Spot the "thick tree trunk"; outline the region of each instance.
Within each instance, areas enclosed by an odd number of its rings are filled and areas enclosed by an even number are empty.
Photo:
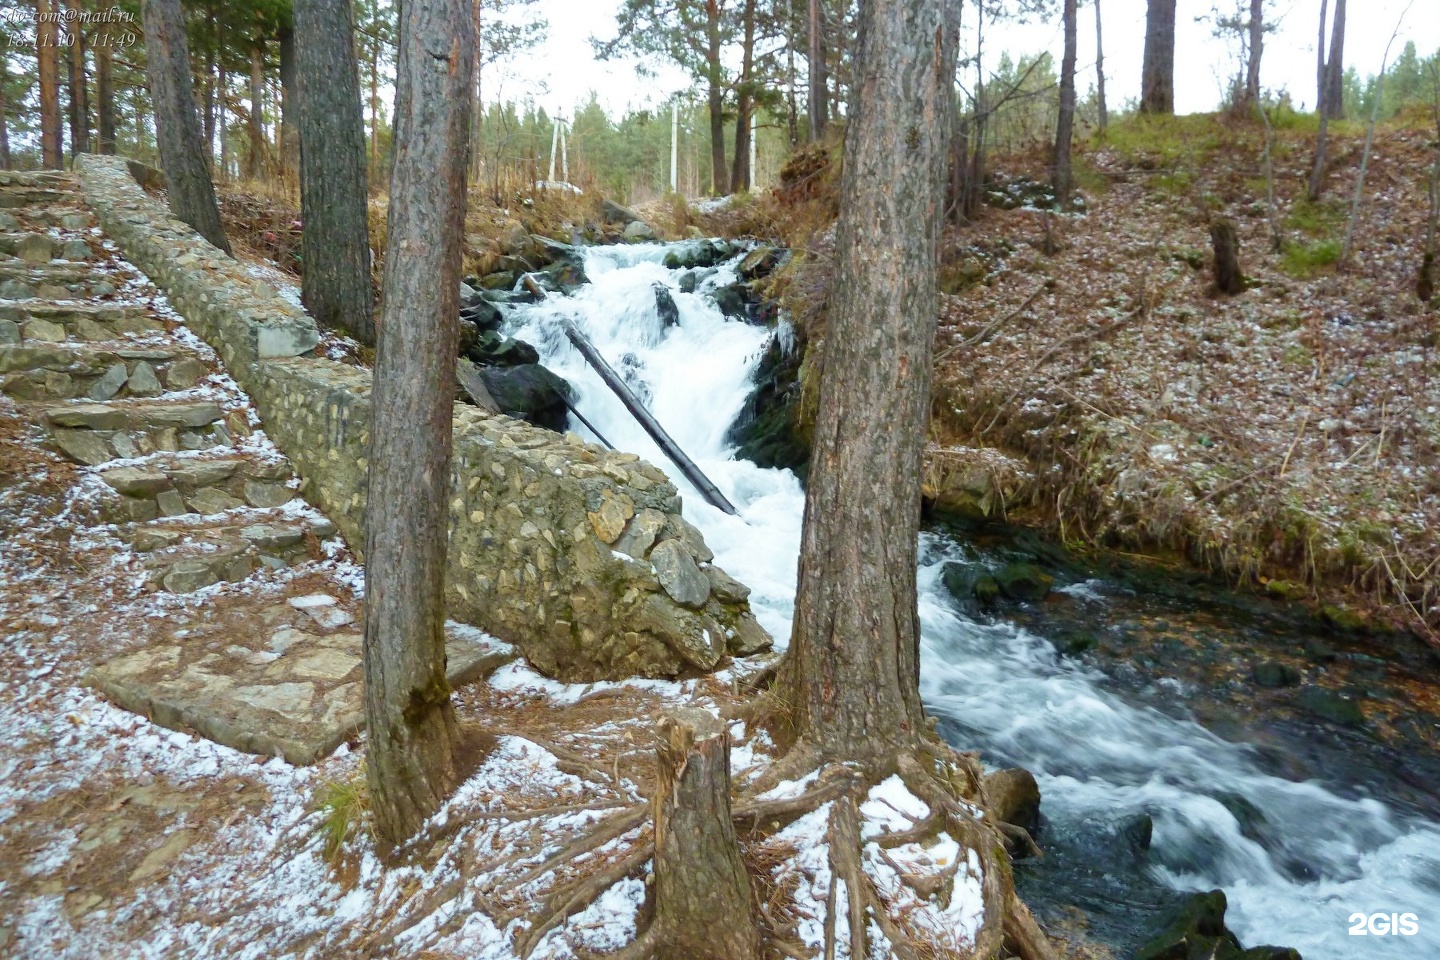
[[[90,151],[90,128],[88,94],[85,66],[85,54],[86,48],[79,0],[65,0],[65,8],[70,17],[66,25],[67,40],[69,103],[71,131],[71,156]]]
[[[1176,12],[1177,0],[1148,0],[1142,75],[1140,112],[1152,114],[1174,114],[1174,63]]]
[[[59,169],[63,162],[63,139],[59,98],[59,32],[55,0],[36,0],[36,43],[37,69],[39,82],[42,166],[48,169]]]
[[[1057,206],[1063,210],[1069,202],[1071,190],[1071,151],[1076,99],[1075,78],[1078,32],[1077,0],[1064,0],[1063,9],[1064,33],[1064,50],[1060,77],[1058,122],[1054,148],[1053,177]]]
[[[349,0],[294,0],[293,13],[298,73],[300,180],[302,211],[302,302],[317,322],[327,327],[345,330],[361,342],[374,345],[373,294],[368,226],[368,199],[365,144],[351,9]]]
[[[1248,103],[1258,103],[1260,98],[1260,72],[1264,43],[1264,0],[1250,0],[1250,16],[1248,26],[1248,54],[1245,89],[1245,98]]]
[[[751,114],[754,106],[750,88],[753,66],[755,22],[755,0],[745,0],[742,14],[743,28],[742,67],[740,81],[737,91],[737,112],[731,182],[732,188],[737,191],[751,189],[753,172],[749,168],[749,158],[751,135]]]
[[[279,36],[279,71],[281,91],[281,126],[279,158],[282,173],[288,178],[298,167],[300,160],[300,145],[301,129],[297,67],[296,31],[293,23],[281,25]],[[347,57],[354,62],[353,25],[346,35],[351,37]],[[358,78],[355,88],[356,109],[359,107]],[[338,19],[333,26],[338,33],[343,27]],[[350,5],[345,5],[348,22]],[[352,74],[358,69],[352,62]]]
[[[958,5],[940,0],[871,0],[861,6],[853,104],[847,123],[832,297],[803,526],[793,633],[781,680],[782,698],[792,706],[797,745],[829,757],[884,768],[923,735],[923,712],[918,691],[917,534],[919,521],[921,457],[928,423],[933,346],[938,308],[936,273],[958,33]]]
[[[721,196],[730,193],[730,188],[725,161],[724,138],[722,53],[720,29],[721,11],[717,0],[706,0],[707,28],[706,68],[711,142],[712,195]]]
[[[1239,240],[1235,221],[1228,218],[1218,218],[1212,221],[1210,228],[1213,250],[1213,271],[1217,290],[1228,295],[1240,294],[1245,288],[1245,282],[1238,263]]]
[[[162,166],[167,178],[167,192],[170,208],[178,218],[189,224],[214,245],[229,254],[230,248],[222,228],[192,90],[190,66],[181,0],[143,0],[142,10],[147,56],[147,72],[156,122],[156,134]]]
[[[808,105],[809,141],[814,142],[822,137],[828,121],[827,79],[823,0],[808,0]]]
[[[103,28],[99,40],[94,49],[95,67],[95,88],[97,112],[97,152],[112,155],[116,152],[116,112],[113,79],[113,57],[108,26]]]
[[[250,75],[249,92],[250,106],[249,129],[249,154],[247,166],[247,177],[255,181],[261,178],[263,169],[264,141],[263,120],[263,96],[264,86],[263,63],[263,47],[258,40],[252,47],[250,57]]]
[[[1103,133],[1108,127],[1108,111],[1105,90],[1105,83],[1101,5],[1101,0],[1094,0],[1095,12],[1097,50],[1096,55],[1098,115],[1099,128]]]
[[[401,6],[397,66],[395,129],[382,314],[378,326],[365,540],[366,626],[364,645],[365,702],[369,741],[367,771],[377,828],[383,839],[396,844],[414,834],[455,786],[458,730],[445,673],[443,587],[446,556],[461,252],[465,206],[465,160],[475,39],[468,0],[409,0]]]
[[[1326,62],[1325,83],[1325,113],[1332,119],[1344,119],[1345,115],[1343,74],[1344,70],[1343,54],[1346,11],[1346,0],[1335,0],[1329,54]]]
[[[759,927],[753,914],[750,885],[735,834],[731,814],[728,734],[723,724],[706,710],[679,708],[661,721],[656,787],[652,802],[655,830],[655,915],[652,929],[663,945],[663,956],[695,960],[748,960],[759,956]]]

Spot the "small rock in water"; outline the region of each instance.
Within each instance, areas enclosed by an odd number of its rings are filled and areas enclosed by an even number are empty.
[[[679,313],[678,308],[667,286],[662,283],[655,283],[653,288],[655,297],[657,314],[662,326],[667,328],[679,325]]]
[[[1252,677],[1258,686],[1271,689],[1294,686],[1300,682],[1300,674],[1297,669],[1289,665],[1271,661],[1265,661],[1255,664],[1252,668]]]
[[[995,578],[1002,593],[1009,599],[1022,602],[1040,602],[1050,593],[1054,578],[1033,564],[1015,563],[1006,566],[997,573]]]

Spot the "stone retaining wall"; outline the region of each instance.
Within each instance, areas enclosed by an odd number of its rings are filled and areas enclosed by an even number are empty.
[[[699,532],[680,517],[680,496],[662,472],[632,454],[613,452],[518,421],[462,406],[456,412],[447,601],[449,615],[516,644],[531,662],[550,676],[575,681],[713,669],[726,654],[744,655],[769,647],[770,640],[748,610],[747,589],[708,562],[713,558]],[[331,517],[354,548],[362,547],[370,414],[370,372],[308,355],[320,340],[313,320],[173,216],[134,182],[123,159],[83,154],[75,163],[86,199],[126,257],[150,275],[193,329],[220,354],[229,372],[252,398],[273,441],[293,462],[302,478],[302,494]]]

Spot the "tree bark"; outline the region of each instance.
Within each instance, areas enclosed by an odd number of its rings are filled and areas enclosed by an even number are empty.
[[[219,140],[219,176],[223,183],[230,175],[229,162],[229,146],[228,139],[229,133],[228,110],[229,77],[222,59],[219,66],[217,81],[220,95],[217,118],[217,132]]]
[[[731,182],[732,188],[737,191],[751,189],[753,172],[749,168],[749,157],[751,134],[751,115],[753,108],[753,99],[750,86],[752,80],[755,26],[755,0],[745,0],[742,10],[743,31],[741,76],[737,89],[737,112]]]
[[[1323,189],[1327,149],[1328,121],[1330,114],[1328,103],[1328,68],[1325,55],[1326,0],[1321,0],[1319,31],[1317,46],[1317,105],[1318,127],[1314,160],[1307,188],[1307,199],[1312,203],[1318,201]]]
[[[1174,114],[1174,62],[1176,11],[1177,0],[1148,0],[1143,61],[1140,112],[1151,114]]]
[[[1054,149],[1053,180],[1058,208],[1065,209],[1069,201],[1071,190],[1071,151],[1076,100],[1075,78],[1078,32],[1078,19],[1077,0],[1063,0],[1064,44],[1059,90],[1059,108]]]
[[[167,178],[167,195],[171,211],[217,247],[229,254],[230,248],[222,227],[192,91],[190,64],[182,9],[179,0],[142,0],[142,14],[147,54],[147,72],[156,122],[156,135],[162,166]]]
[[[1094,0],[1096,24],[1096,36],[1097,48],[1096,57],[1098,114],[1099,128],[1102,133],[1108,128],[1108,111],[1105,90],[1105,82],[1101,6],[1101,0]]]
[[[852,111],[847,122],[833,290],[803,527],[793,634],[780,681],[783,700],[792,705],[796,745],[828,757],[883,768],[922,737],[923,713],[918,690],[917,538],[920,510],[920,469],[929,411],[933,345],[938,311],[936,276],[958,31],[958,5],[940,0],[871,0],[861,6]]]
[[[1250,15],[1248,25],[1248,56],[1246,73],[1245,96],[1248,103],[1258,104],[1260,97],[1260,72],[1264,41],[1263,0],[1250,0]]]
[[[71,156],[90,151],[90,128],[88,94],[85,67],[85,45],[83,22],[80,18],[81,6],[79,0],[65,0],[65,7],[71,18],[66,23],[69,72],[69,101],[71,132]]]
[[[364,645],[365,702],[369,741],[367,770],[378,833],[395,844],[414,834],[455,786],[458,730],[445,673],[443,586],[446,556],[462,237],[465,208],[465,159],[475,38],[467,0],[409,0],[401,6],[397,64],[395,129],[382,314],[378,325],[365,540],[366,622]]]
[[[1240,294],[1245,288],[1245,282],[1238,263],[1239,240],[1235,221],[1228,218],[1216,218],[1210,225],[1214,259],[1213,270],[1217,290],[1228,295]]]
[[[250,78],[249,155],[247,163],[247,177],[252,180],[258,180],[262,177],[264,145],[263,118],[263,93],[264,87],[263,64],[263,45],[257,40],[251,48],[250,59]]]
[[[808,98],[809,142],[815,142],[822,137],[828,121],[827,79],[823,0],[808,0]]]
[[[676,709],[661,721],[656,787],[652,802],[655,830],[655,917],[652,929],[664,946],[663,955],[698,960],[748,960],[759,956],[759,928],[753,914],[750,885],[733,827],[730,795],[729,736],[723,724],[709,712],[698,709]]]
[[[471,183],[476,185],[480,182],[483,170],[483,145],[482,138],[483,116],[481,96],[481,81],[482,59],[477,50],[472,69],[473,102],[468,143],[468,175]],[[477,44],[483,44],[483,2],[476,1],[473,8],[474,27]]]
[[[707,0],[705,5],[707,20],[706,70],[711,144],[712,178],[712,195],[718,196],[727,195],[730,191],[725,159],[724,138],[722,53],[721,42],[721,12],[718,0]]]
[[[282,173],[288,178],[297,168],[300,161],[300,148],[301,128],[297,71],[296,30],[292,11],[291,23],[282,24],[279,33],[279,71],[281,91],[281,128],[279,158]],[[345,6],[346,21],[351,27],[344,32],[349,39],[348,58],[354,61],[353,19],[348,2]],[[358,78],[355,84],[355,97],[357,110],[359,105]],[[337,33],[342,30],[342,21],[336,20],[333,26]],[[352,65],[352,73],[357,73],[358,67]]]
[[[351,8],[349,0],[294,0],[293,13],[297,63],[300,181],[302,212],[302,300],[309,313],[323,326],[345,330],[364,344],[375,344],[365,143]]]
[[[109,28],[107,24],[102,28],[94,48],[96,109],[97,115],[97,152],[112,155],[116,152],[116,115],[113,79],[113,55]]]
[[[1344,75],[1343,54],[1346,11],[1346,0],[1336,0],[1333,14],[1330,47],[1326,63],[1325,86],[1325,111],[1330,119],[1344,119],[1345,115],[1343,73]]]
[[[9,82],[8,57],[0,50],[0,169],[10,169],[12,165],[9,140],[9,102],[6,92]]]
[[[203,139],[207,158],[213,161],[215,140],[215,64],[216,58],[213,45],[207,52],[204,76],[203,111]]]
[[[59,169],[63,162],[63,150],[59,95],[59,70],[58,59],[59,37],[57,11],[54,0],[36,0],[36,19],[37,69],[39,82],[42,166],[48,169]]]

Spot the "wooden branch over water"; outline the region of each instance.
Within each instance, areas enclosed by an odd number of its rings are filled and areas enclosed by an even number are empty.
[[[569,340],[636,419],[662,451],[710,504],[733,516],[738,516],[738,511],[719,489],[680,448],[616,373],[593,344],[570,318],[561,316],[560,320]],[[524,285],[538,298],[544,299],[545,293],[528,273],[523,278]]]

